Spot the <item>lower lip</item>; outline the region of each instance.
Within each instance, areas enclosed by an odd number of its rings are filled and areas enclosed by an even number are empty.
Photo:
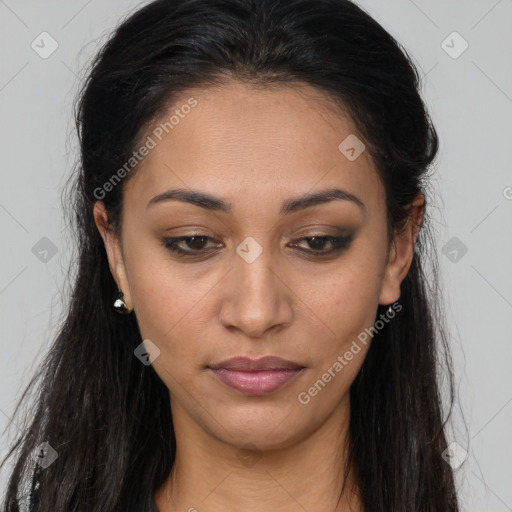
[[[218,379],[228,386],[239,391],[244,394],[253,395],[270,393],[280,388],[298,374],[302,370],[298,369],[283,369],[255,371],[243,371],[221,368],[211,370]]]

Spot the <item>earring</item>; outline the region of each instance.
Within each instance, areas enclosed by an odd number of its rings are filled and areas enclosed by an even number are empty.
[[[123,299],[124,295],[122,291],[119,288],[116,292],[113,307],[116,312],[120,314],[128,314],[132,312],[133,308],[128,308],[127,305]]]

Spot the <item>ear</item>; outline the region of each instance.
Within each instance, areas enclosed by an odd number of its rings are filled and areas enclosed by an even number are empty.
[[[414,252],[414,247],[423,218],[424,210],[424,198],[422,194],[418,194],[414,198],[409,207],[409,214],[405,226],[399,231],[395,231],[394,237],[391,244],[389,258],[382,283],[379,304],[384,305],[392,304],[398,300],[400,296],[400,285],[410,269]]]
[[[104,243],[108,258],[110,271],[118,287],[124,294],[123,299],[130,309],[132,304],[125,265],[124,263],[120,241],[113,231],[111,226],[108,222],[108,214],[102,201],[98,201],[94,204],[93,213],[95,222]]]

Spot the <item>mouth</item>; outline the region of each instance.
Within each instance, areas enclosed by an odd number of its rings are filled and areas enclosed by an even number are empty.
[[[300,373],[305,367],[293,362],[272,356],[269,356],[256,360],[245,357],[237,357],[208,367],[216,378],[229,387],[247,395],[261,395],[270,393],[279,389]]]

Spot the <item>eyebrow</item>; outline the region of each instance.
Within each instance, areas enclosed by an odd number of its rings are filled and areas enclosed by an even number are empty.
[[[146,209],[153,205],[170,200],[174,200],[192,204],[207,210],[228,213],[232,213],[232,205],[230,202],[203,192],[178,188],[176,189],[171,189],[152,198],[147,205]],[[301,196],[284,201],[281,206],[280,213],[280,217],[294,212],[336,200],[350,201],[365,211],[365,205],[359,198],[347,191],[337,188],[332,188],[318,192],[305,194]]]

